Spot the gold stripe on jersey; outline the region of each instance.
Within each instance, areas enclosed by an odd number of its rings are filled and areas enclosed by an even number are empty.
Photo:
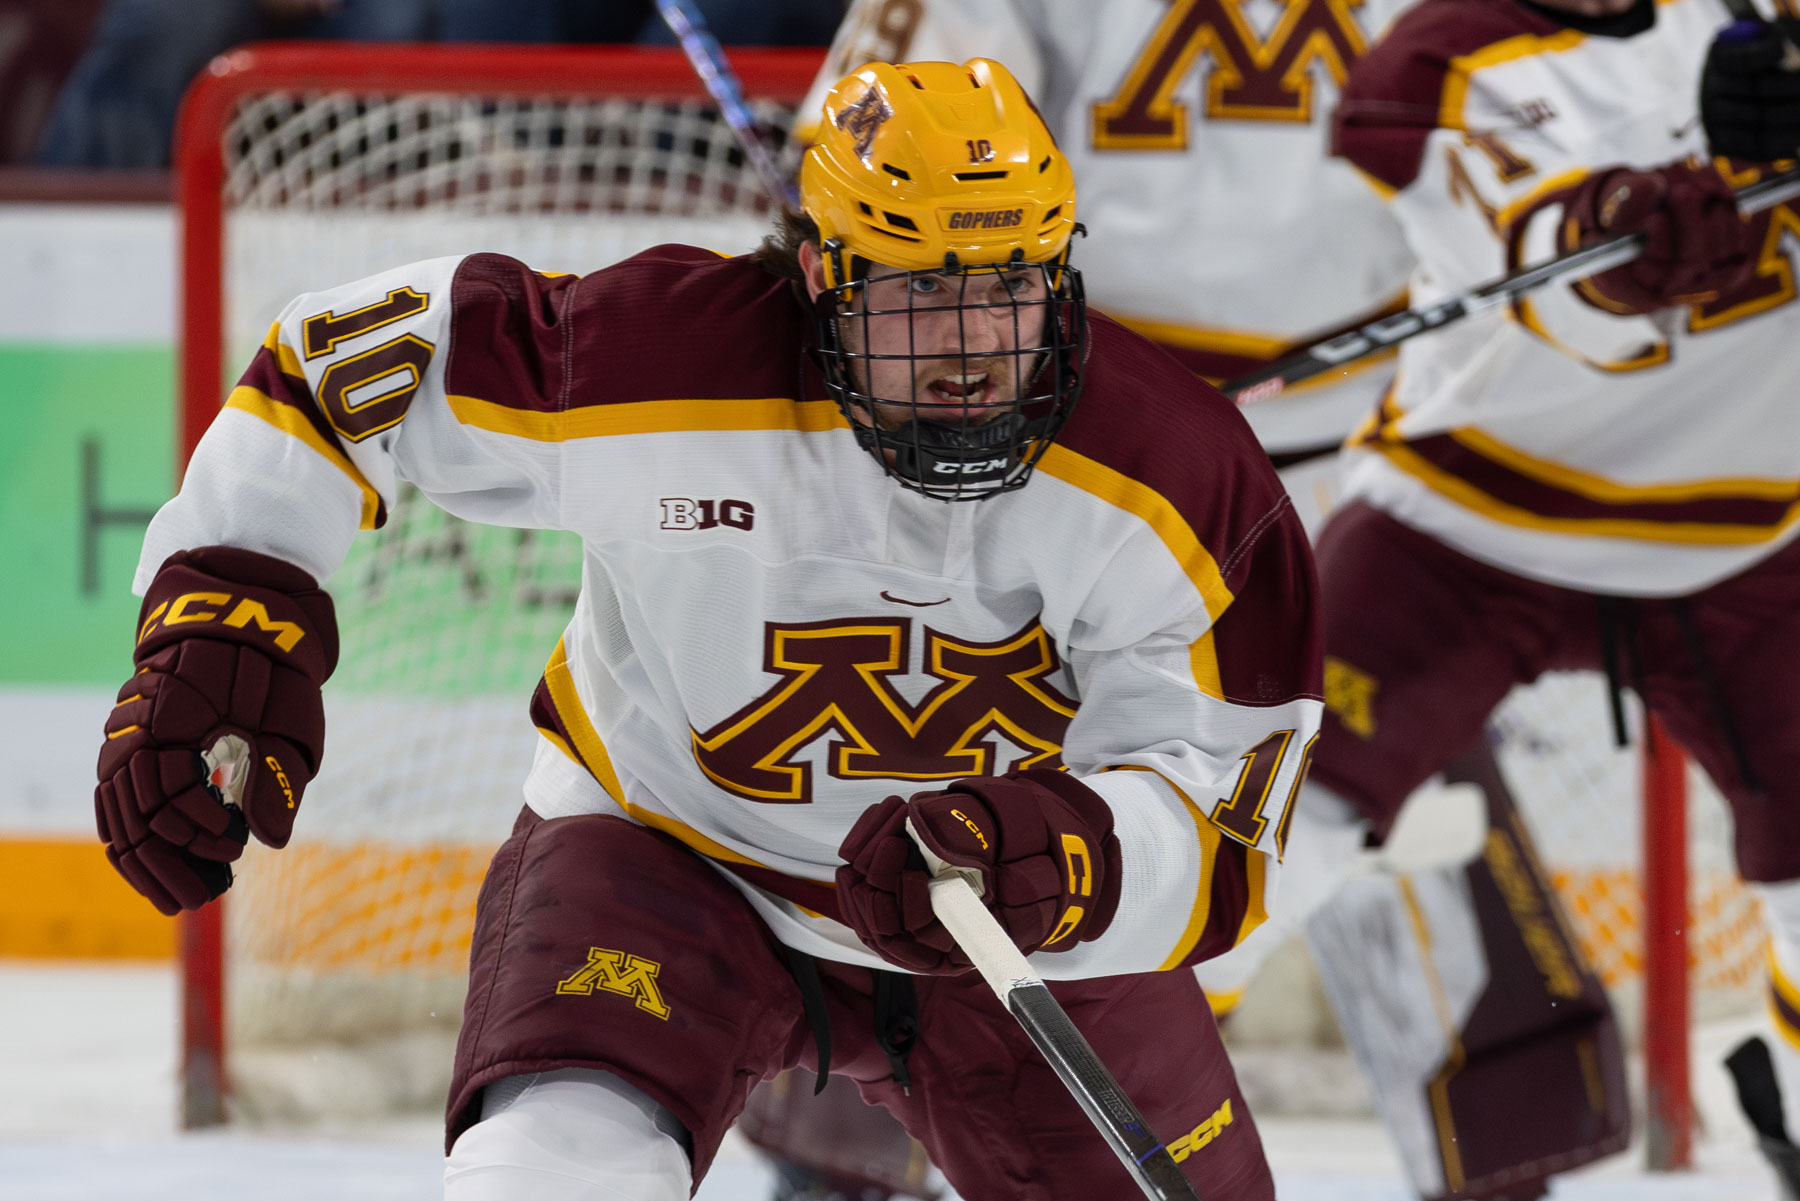
[[[278,366],[282,373],[305,382],[304,370],[298,353],[281,338],[282,328],[278,321],[271,325],[262,347],[268,350],[275,356]]]
[[[1107,315],[1132,331],[1163,345],[1182,349],[1272,362],[1289,352],[1303,348],[1308,342],[1238,330],[1190,325],[1123,315],[1109,309]],[[1399,353],[1396,345],[1286,387],[1281,394],[1286,397],[1341,384],[1348,378],[1391,363]],[[1404,289],[1369,312],[1378,315],[1402,306],[1408,292]]]
[[[224,407],[245,413],[302,442],[340,470],[357,486],[361,494],[360,530],[375,530],[381,504],[379,494],[347,456],[316,429],[301,410],[275,401],[264,392],[246,385],[238,385],[230,395]]]
[[[1265,884],[1268,859],[1266,855],[1254,852],[1244,856],[1247,876],[1247,889],[1248,893],[1245,913],[1234,940],[1233,947],[1240,945],[1255,930],[1266,922]]]
[[[580,757],[560,735],[552,730],[536,727],[539,734],[571,761],[585,770],[585,766]]]
[[[1472,53],[1452,57],[1440,92],[1439,128],[1465,130],[1464,113],[1471,76],[1477,71],[1515,60],[1572,49],[1587,40],[1586,35],[1574,30],[1565,29],[1549,36],[1524,34],[1501,40]]]
[[[1105,315],[1132,330],[1161,344],[1236,356],[1270,360],[1310,343],[1291,336],[1270,334],[1240,329],[1189,324],[1123,314],[1109,307]],[[1371,320],[1403,308],[1408,297],[1408,289],[1402,288],[1365,309]],[[1385,194],[1392,195],[1394,190],[1388,187]]]
[[[801,402],[788,398],[673,399],[590,406],[552,412],[516,408],[475,397],[451,394],[447,398],[453,414],[463,425],[538,442],[561,442],[587,438],[670,432],[789,430],[807,433],[850,428],[835,402],[826,400]]]
[[[1224,701],[1222,678],[1218,663],[1213,629],[1209,628],[1202,636],[1190,645],[1189,652],[1191,668],[1196,685],[1202,693],[1217,700]]]
[[[1401,443],[1369,442],[1363,444],[1381,453],[1396,467],[1421,481],[1424,485],[1476,513],[1500,523],[1551,532],[1583,536],[1612,537],[1696,545],[1754,545],[1776,539],[1800,517],[1800,502],[1790,506],[1779,521],[1766,525],[1752,526],[1615,518],[1549,517],[1500,501],[1465,480],[1436,466]]]
[[[1150,768],[1131,764],[1120,764],[1107,767],[1101,770],[1145,772],[1164,782],[1181,800],[1196,829],[1199,854],[1198,888],[1188,921],[1171,953],[1156,970],[1164,972],[1179,966],[1203,935],[1209,919],[1214,870],[1222,837],[1221,832],[1181,788],[1160,773]],[[1261,906],[1260,892],[1253,902]],[[1251,852],[1246,858],[1255,858],[1257,853]]]
[[[1800,481],[1757,477],[1723,477],[1669,484],[1625,484],[1529,454],[1496,439],[1475,427],[1464,427],[1450,431],[1450,437],[1479,454],[1538,481],[1603,503],[1670,502],[1717,499],[1739,499],[1777,501],[1800,501]]]
[[[1234,599],[1214,559],[1173,504],[1147,485],[1053,441],[1037,464],[1039,470],[1142,520],[1157,534],[1201,597],[1209,617],[1215,622]]]
[[[1294,339],[1242,330],[1191,325],[1124,315],[1108,308],[1107,315],[1128,328],[1159,343],[1250,358],[1272,359],[1293,344]]]
[[[1550,194],[1566,189],[1573,189],[1586,179],[1592,172],[1584,166],[1561,172],[1540,182],[1526,193],[1495,210],[1493,224],[1500,230],[1509,229],[1523,214],[1539,205]]]
[[[647,810],[628,802],[609,753],[590,719],[577,691],[568,662],[565,642],[560,639],[544,671],[544,678],[556,710],[574,742],[579,761],[601,785],[620,808],[640,824],[667,834],[700,853],[716,860],[773,870],[713,840],[676,819]]]
[[[1352,168],[1355,174],[1366,184],[1384,201],[1391,201],[1399,194],[1399,190],[1390,184],[1371,173],[1352,163]]]
[[[1768,945],[1767,966],[1770,987],[1769,1010],[1772,1023],[1779,1034],[1795,1049],[1800,1050],[1800,1029],[1796,1029],[1791,1018],[1791,1013],[1800,1013],[1800,989],[1781,968],[1772,939]]]

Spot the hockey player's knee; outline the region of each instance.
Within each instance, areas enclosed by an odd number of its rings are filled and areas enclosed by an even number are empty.
[[[610,1073],[581,1069],[564,1070],[508,1079],[489,1086],[484,1097],[482,1119],[457,1138],[445,1167],[445,1201],[686,1201],[692,1177],[684,1132],[671,1114],[644,1093]]]
[[[1236,948],[1196,967],[1196,975],[1218,1012],[1229,1007],[1230,999],[1240,995],[1272,952],[1301,929],[1306,919],[1325,903],[1361,861],[1367,825],[1351,804],[1323,785],[1308,780],[1296,801],[1277,892],[1269,908],[1267,920]]]

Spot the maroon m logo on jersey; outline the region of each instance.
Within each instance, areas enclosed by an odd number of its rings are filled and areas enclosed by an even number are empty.
[[[965,642],[926,627],[923,668],[940,682],[916,703],[909,702],[891,681],[909,671],[912,622],[906,619],[869,619],[766,627],[764,669],[780,678],[765,694],[706,732],[691,731],[695,759],[711,779],[739,796],[770,803],[810,803],[812,765],[794,758],[823,734],[836,735],[828,749],[828,772],[839,779],[886,778],[940,781],[1034,767],[1059,767],[1063,735],[1077,705],[1046,682],[1061,664],[1048,635],[1035,620],[1018,633],[993,643]],[[1001,762],[995,732],[1028,751],[1011,762]]]
[[[1341,85],[1350,67],[1366,48],[1366,40],[1350,11],[1364,0],[1286,0],[1283,13],[1265,41],[1242,12],[1243,0],[1171,0],[1170,10],[1133,61],[1115,96],[1092,106],[1092,145],[1099,150],[1181,150],[1189,146],[1188,108],[1172,98],[1175,89],[1204,53],[1212,59],[1205,92],[1207,118],[1305,123],[1313,119],[1314,65],[1323,65],[1334,82]]]

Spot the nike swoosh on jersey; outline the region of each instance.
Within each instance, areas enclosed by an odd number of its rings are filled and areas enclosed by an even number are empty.
[[[944,598],[940,600],[926,602],[909,600],[892,595],[885,590],[880,593],[881,598],[888,601],[914,607],[931,607],[949,602],[951,598]]]

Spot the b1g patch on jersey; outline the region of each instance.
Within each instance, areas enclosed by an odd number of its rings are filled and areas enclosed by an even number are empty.
[[[594,947],[588,951],[588,962],[571,976],[558,982],[555,989],[557,995],[589,996],[597,989],[633,999],[636,1007],[666,1021],[671,1013],[656,983],[662,965],[620,951]]]
[[[752,502],[735,499],[707,499],[672,497],[660,498],[661,519],[659,528],[666,530],[689,531],[707,530],[723,526],[745,531],[753,530],[755,515]]]
[[[962,209],[946,211],[940,210],[939,217],[942,227],[948,231],[1001,229],[1015,227],[1023,223],[1024,211],[1021,207],[1000,209]]]

